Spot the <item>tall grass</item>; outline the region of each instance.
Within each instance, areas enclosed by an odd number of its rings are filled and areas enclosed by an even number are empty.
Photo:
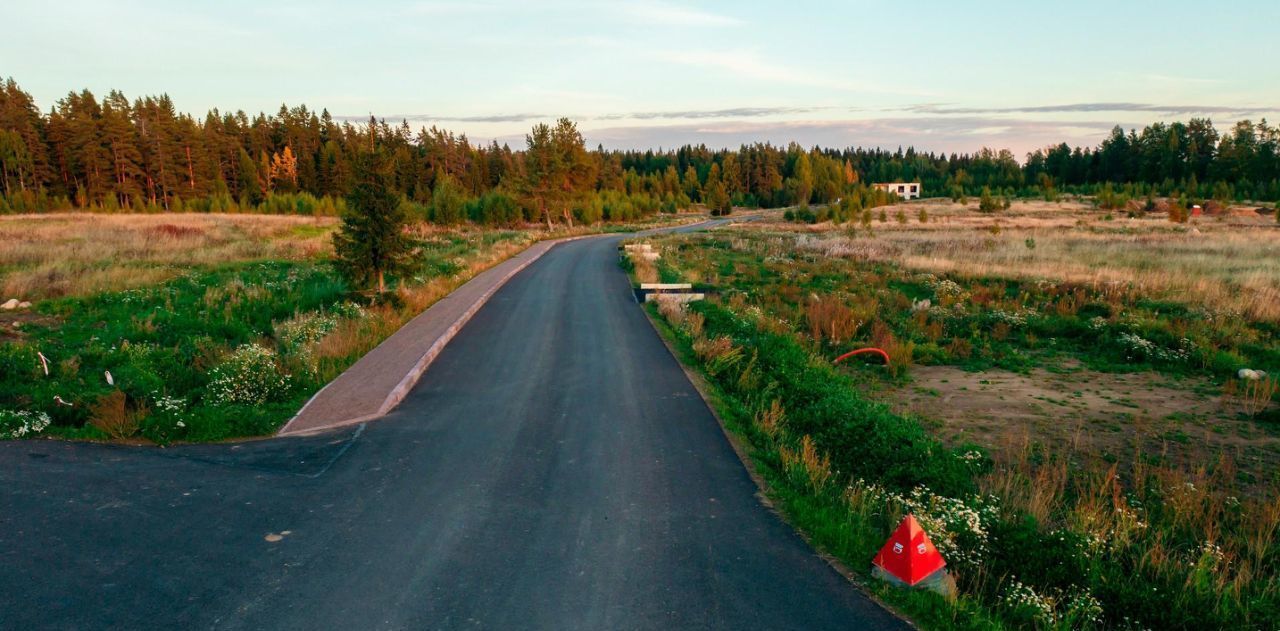
[[[185,270],[234,262],[275,259],[292,260],[314,260],[332,255],[329,234],[336,224],[333,219],[258,215],[198,215],[194,214],[116,215],[85,213],[64,213],[35,216],[0,216],[0,295],[32,301],[153,285],[181,274]]]
[[[1127,423],[1136,434],[1127,447],[1100,454],[1075,442],[1039,443],[1026,432],[1002,445],[983,435],[988,447],[939,444],[914,417],[899,415],[872,401],[860,386],[889,383],[874,369],[831,370],[823,323],[841,310],[830,305],[877,302],[870,325],[856,334],[867,343],[895,348],[893,364],[995,361],[1014,368],[1030,368],[1046,356],[1080,358],[1114,371],[1155,370],[1176,375],[1234,376],[1240,367],[1272,369],[1279,358],[1266,312],[1230,313],[1230,307],[1206,303],[1209,294],[1178,295],[1171,275],[1159,285],[1030,279],[996,268],[992,276],[909,272],[863,251],[884,238],[814,237],[753,226],[731,234],[667,239],[668,264],[720,276],[723,302],[661,310],[686,360],[702,368],[726,422],[748,440],[779,505],[822,546],[861,570],[905,512],[914,512],[946,557],[963,593],[954,604],[880,587],[887,597],[940,628],[1008,626],[1026,628],[1280,628],[1280,502],[1274,487],[1240,472],[1231,458],[1206,454],[1182,463],[1150,448],[1139,416]],[[1210,247],[1223,274],[1234,260],[1225,238]],[[1258,423],[1266,423],[1275,393],[1262,393]],[[1243,382],[1229,402],[1247,412]],[[1023,251],[1051,250],[1038,235],[1035,248],[1013,241]],[[960,260],[963,247],[938,255]],[[695,333],[691,315],[702,315]],[[1247,259],[1240,265],[1270,265]]]

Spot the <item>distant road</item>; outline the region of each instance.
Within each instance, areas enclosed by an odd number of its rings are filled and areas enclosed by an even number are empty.
[[[0,628],[429,629],[433,628],[662,629],[899,629],[907,627],[852,587],[756,498],[757,491],[705,405],[635,304],[616,260],[617,236],[559,245],[501,289],[442,353],[403,404],[384,420],[322,436],[161,449],[38,441],[0,443]]]

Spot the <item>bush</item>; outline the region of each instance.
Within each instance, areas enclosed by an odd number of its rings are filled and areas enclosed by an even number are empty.
[[[47,428],[51,422],[50,417],[44,412],[0,410],[0,439],[18,439],[38,434]]]
[[[274,352],[256,344],[247,344],[237,349],[224,362],[213,369],[206,396],[208,401],[216,405],[261,404],[281,399],[289,392],[290,376],[280,372]]]
[[[146,416],[147,410],[142,406],[138,406],[131,410],[128,406],[126,394],[120,390],[114,390],[96,399],[90,409],[90,423],[111,438],[118,439],[130,437],[138,432],[141,419]]]

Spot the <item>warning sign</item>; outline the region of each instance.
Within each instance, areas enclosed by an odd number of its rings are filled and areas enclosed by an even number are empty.
[[[873,564],[911,587],[945,567],[945,562],[926,534],[912,515],[908,514],[873,560]]]

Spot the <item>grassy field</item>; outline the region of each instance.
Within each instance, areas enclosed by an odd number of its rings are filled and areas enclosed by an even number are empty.
[[[443,229],[420,223],[411,230],[416,244],[412,266],[390,299],[372,303],[369,296],[353,291],[333,269],[330,237],[338,220],[279,216],[172,214],[142,215],[54,214],[0,217],[0,302],[11,298],[34,303],[30,308],[0,311],[0,438],[39,435],[152,442],[207,441],[271,433],[292,415],[308,397],[413,316],[480,271],[516,253],[537,239],[571,234],[530,230]],[[692,220],[688,215],[659,219],[666,222]]]
[[[915,512],[947,558],[964,594],[956,603],[877,588],[933,627],[1275,628],[1280,622],[1280,551],[1274,536],[1280,524],[1280,417],[1274,379],[1242,379],[1240,369],[1280,370],[1276,293],[1280,286],[1275,219],[1248,213],[1175,225],[1160,217],[1122,217],[1081,204],[1016,203],[1007,211],[985,214],[947,202],[918,202],[885,209],[884,219],[854,226],[761,222],[711,234],[651,238],[661,257],[646,275],[713,285],[719,296],[683,309],[668,305],[659,313],[673,342],[704,373],[727,423],[746,439],[777,500],[820,544],[862,570],[904,512]],[[874,359],[831,366],[836,355],[860,346],[881,346],[893,359],[887,368]]]

